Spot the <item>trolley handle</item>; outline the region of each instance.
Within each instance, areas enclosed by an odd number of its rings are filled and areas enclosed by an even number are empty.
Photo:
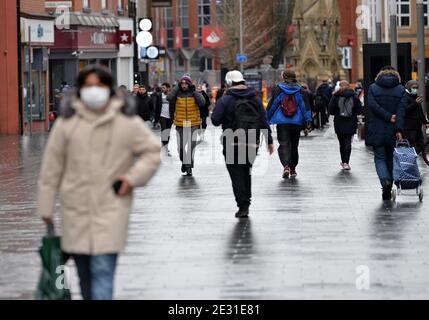
[[[396,148],[402,147],[409,148],[411,147],[410,142],[406,139],[405,139],[401,141],[397,141],[396,144]]]

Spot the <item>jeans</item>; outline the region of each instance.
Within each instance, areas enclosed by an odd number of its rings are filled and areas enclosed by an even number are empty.
[[[349,135],[339,134],[337,135],[340,145],[340,151],[342,163],[349,164],[352,150],[352,140],[354,135]]]
[[[173,124],[173,120],[167,118],[161,117],[160,119],[161,129],[161,133],[162,145],[165,146],[169,144],[170,139],[171,129]]]
[[[290,126],[278,125],[277,130],[278,139],[280,146],[278,150],[280,160],[284,168],[287,166],[295,171],[299,161],[299,154],[298,150],[301,132],[301,128],[291,128]]]
[[[382,186],[386,183],[393,183],[393,158],[394,148],[390,146],[381,146],[377,147],[374,147],[374,155],[376,170]]]
[[[197,134],[200,127],[177,127],[177,136],[178,150],[182,164],[188,167],[194,168],[194,160],[197,143]]]
[[[96,255],[92,256],[86,255],[72,255],[76,265],[80,281],[81,293],[84,300],[113,300],[114,275],[116,269],[118,254],[106,254],[104,255]]]
[[[252,189],[251,191],[252,184],[251,180],[252,180],[251,172],[258,150],[257,148],[253,148],[253,150],[247,152],[245,161],[242,161],[241,157],[239,157],[238,152],[244,151],[238,147],[234,147],[234,160],[230,164],[229,160],[232,158],[229,155],[227,158],[227,150],[232,150],[225,147],[223,152],[226,160],[226,164],[231,180],[234,194],[237,205],[240,209],[245,209],[250,207],[252,195]],[[250,146],[248,150],[252,149]]]

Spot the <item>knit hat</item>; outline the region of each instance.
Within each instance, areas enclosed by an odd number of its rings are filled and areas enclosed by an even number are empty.
[[[297,82],[297,79],[295,71],[291,70],[285,70],[282,74],[282,76],[285,82]]]
[[[185,74],[181,79],[181,82],[183,82],[183,81],[189,84],[190,85],[192,85],[192,79],[189,74]]]
[[[412,80],[411,80],[407,82],[406,86],[405,86],[407,90],[410,90],[411,87],[415,85],[419,86],[417,85],[419,85],[418,81]]]

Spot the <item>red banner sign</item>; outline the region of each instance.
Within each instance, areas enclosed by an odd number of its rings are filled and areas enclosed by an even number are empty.
[[[179,49],[183,47],[183,32],[182,28],[178,27],[177,26],[174,30],[174,47],[175,49]]]
[[[159,31],[159,46],[162,47],[167,47],[167,30],[165,28],[161,27]]]
[[[122,31],[118,31],[117,35],[118,37],[118,44],[128,45],[132,44],[133,41],[132,32],[131,30],[126,30]]]
[[[223,42],[224,33],[223,32],[223,28],[219,27],[205,26],[202,29],[202,35],[203,39],[202,40],[203,48],[215,48],[222,47],[224,43]]]

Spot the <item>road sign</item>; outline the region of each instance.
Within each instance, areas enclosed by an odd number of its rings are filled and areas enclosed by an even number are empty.
[[[237,62],[240,63],[246,63],[248,60],[248,56],[244,54],[237,54],[236,59]]]

